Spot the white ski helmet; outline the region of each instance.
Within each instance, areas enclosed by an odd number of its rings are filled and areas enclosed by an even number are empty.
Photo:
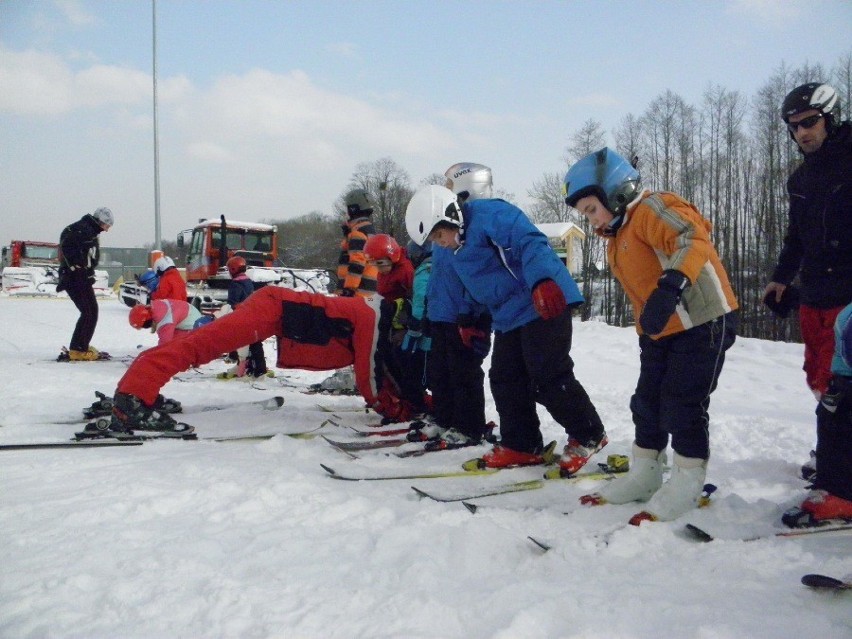
[[[176,266],[174,262],[170,257],[166,256],[162,256],[155,261],[154,266],[154,270],[159,274],[161,274],[169,268]]]
[[[430,185],[417,190],[407,206],[405,219],[407,231],[414,242],[422,246],[425,242],[437,223],[444,222],[461,228],[463,224],[461,212],[456,195],[445,187],[437,185]]]
[[[110,209],[105,207],[101,207],[94,211],[92,215],[99,223],[104,224],[111,227],[114,223],[114,218],[113,214]]]
[[[444,174],[448,181],[446,186],[463,201],[468,200],[487,199],[492,197],[492,173],[489,167],[476,163],[465,162],[454,164]]]

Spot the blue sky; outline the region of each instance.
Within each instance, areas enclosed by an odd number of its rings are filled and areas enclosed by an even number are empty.
[[[493,167],[496,186],[526,204],[528,188],[545,173],[566,170],[563,159],[570,135],[592,117],[611,130],[627,113],[640,114],[654,98],[669,88],[696,106],[711,83],[751,96],[783,63],[793,67],[808,63],[830,68],[851,49],[852,3],[847,0],[569,1],[432,0],[428,2],[359,0],[342,1],[157,0],[161,219],[163,239],[170,239],[200,218],[225,214],[237,220],[286,219],[316,210],[329,213],[359,163],[390,157],[409,173],[414,183],[459,161],[477,161]],[[102,240],[105,246],[141,246],[154,241],[154,203],[150,0],[0,0],[0,241],[55,238],[66,224],[102,205],[112,207],[118,222]]]

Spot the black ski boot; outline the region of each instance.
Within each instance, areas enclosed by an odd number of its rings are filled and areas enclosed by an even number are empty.
[[[155,401],[153,408],[157,411],[170,414],[178,413],[182,412],[182,406],[180,402],[171,398],[166,398],[160,393]]]
[[[185,424],[177,422],[168,413],[153,407],[146,407],[141,400],[131,395],[124,393],[116,393],[113,399],[114,405],[111,420],[109,426],[109,431],[127,433],[135,430],[181,432],[191,432],[193,428]]]
[[[84,417],[88,419],[93,419],[99,417],[111,415],[113,407],[113,400],[100,391],[94,391],[99,400],[93,402],[91,406],[83,410]]]

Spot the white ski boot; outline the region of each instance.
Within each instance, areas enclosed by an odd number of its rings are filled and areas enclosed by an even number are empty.
[[[660,489],[662,482],[663,468],[666,462],[666,450],[660,451],[642,448],[634,443],[632,448],[633,458],[633,464],[624,478],[618,478],[611,481],[598,492],[603,502],[613,504],[622,504],[634,501],[646,502]]]
[[[706,476],[707,459],[693,458],[684,457],[675,452],[673,456],[673,465],[671,475],[665,484],[653,495],[644,511],[657,521],[671,521],[697,507],[699,499],[702,493]]]

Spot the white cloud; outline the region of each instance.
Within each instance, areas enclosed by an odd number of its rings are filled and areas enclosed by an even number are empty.
[[[226,149],[216,144],[209,142],[192,142],[187,147],[187,154],[191,157],[206,161],[219,162],[226,162],[232,159],[231,153]]]
[[[221,76],[206,87],[195,86],[185,75],[159,79],[158,89],[161,139],[184,151],[187,158],[216,165],[298,165],[301,169],[349,166],[370,157],[424,157],[454,152],[461,140],[488,133],[495,120],[486,114],[464,114],[433,110],[403,95],[354,97],[317,85],[305,72],[276,73],[263,69],[254,69],[242,74]],[[150,73],[118,66],[90,64],[78,70],[79,56],[72,62],[57,55],[34,50],[18,51],[0,48],[0,112],[34,118],[87,115],[97,110],[99,122],[140,130],[150,123],[152,86]]]
[[[337,54],[345,58],[354,58],[358,56],[358,47],[355,43],[343,41],[337,42],[326,45],[326,50],[332,53]]]
[[[68,88],[70,72],[67,66],[58,57],[33,51],[15,52],[0,48],[0,87],[4,87],[0,94],[0,112],[8,112],[20,115],[34,114],[41,115],[51,115],[68,111]]]
[[[605,93],[588,93],[569,98],[566,103],[573,106],[578,106],[596,108],[620,106],[620,101],[614,95]]]
[[[85,10],[77,0],[55,0],[54,4],[65,17],[71,25],[78,27],[84,27],[95,24],[98,21],[96,17]]]
[[[0,93],[0,111],[23,115],[57,115],[81,108],[97,107],[112,104],[130,105],[151,98],[151,79],[147,73],[115,66],[94,65],[76,73],[58,56],[30,50],[21,52],[0,49],[0,85],[3,89]]]
[[[299,154],[302,162],[323,164],[331,158],[345,158],[351,149],[357,148],[359,157],[428,152],[437,148],[454,146],[454,138],[425,118],[389,110],[363,100],[325,89],[317,85],[302,71],[279,74],[260,69],[254,69],[242,75],[228,75],[217,80],[210,90],[196,96],[198,101],[194,108],[183,110],[184,126],[195,132],[195,137],[224,148],[234,149],[261,140],[266,145],[274,145],[284,154],[289,149]]]
[[[734,15],[739,15],[753,20],[761,24],[766,24],[772,26],[780,26],[791,23],[801,17],[805,7],[791,0],[731,0],[727,12]],[[811,5],[809,9],[818,13],[818,9]]]

